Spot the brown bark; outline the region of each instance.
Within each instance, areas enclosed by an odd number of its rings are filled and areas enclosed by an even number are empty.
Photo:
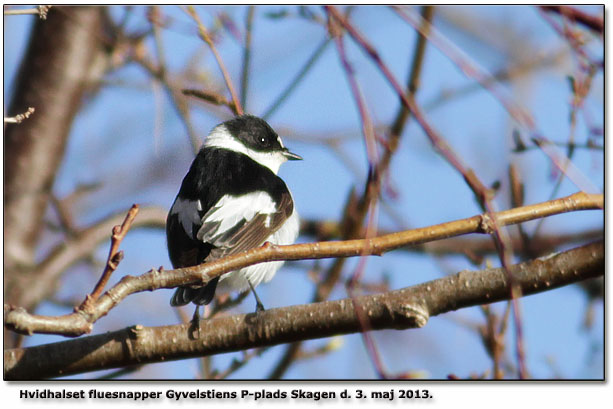
[[[153,270],[138,276],[125,275],[120,281],[97,300],[78,307],[73,313],[61,317],[30,314],[24,308],[5,305],[4,326],[20,333],[31,334],[36,332],[78,336],[91,331],[95,322],[106,314],[126,297],[134,293],[194,283],[203,284],[220,275],[251,265],[268,261],[314,259],[336,257],[350,257],[372,255],[381,255],[386,252],[411,244],[418,244],[470,233],[492,233],[492,219],[486,215],[478,215],[473,217],[407,231],[403,231],[367,239],[297,244],[285,246],[267,245],[196,266],[162,271]],[[494,215],[500,226],[515,224],[534,219],[577,210],[602,209],[604,196],[600,194],[588,194],[580,192],[563,198],[503,211]]]
[[[35,114],[20,124],[10,124],[5,128],[4,203],[4,234],[5,302],[21,305],[21,296],[28,290],[15,279],[28,273],[33,264],[36,247],[43,225],[43,219],[57,170],[63,158],[66,144],[73,120],[81,105],[82,99],[92,79],[90,74],[97,57],[103,52],[102,30],[104,13],[101,7],[52,7],[46,20],[37,20],[31,34],[27,51],[20,67],[18,77],[14,85],[14,93],[7,115],[13,115],[33,106],[36,110]],[[30,277],[33,281],[39,277]],[[29,303],[28,308],[35,307]]]
[[[462,308],[491,303],[510,298],[508,273],[502,267],[477,271],[466,271],[411,287],[379,294],[267,310],[259,313],[231,315],[202,321],[197,338],[189,324],[146,328],[139,325],[113,332],[78,339],[39,346],[4,351],[5,380],[38,379],[133,365],[202,356],[363,331],[363,324],[356,313],[358,306],[367,318],[369,330],[422,328],[430,317]],[[604,245],[602,241],[564,252],[548,258],[535,260],[510,266],[510,272],[524,295],[537,293],[604,274]]]

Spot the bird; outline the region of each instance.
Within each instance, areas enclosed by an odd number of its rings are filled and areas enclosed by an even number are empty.
[[[215,260],[269,243],[277,245],[287,245],[295,243],[299,233],[299,217],[290,191],[284,181],[277,174],[281,165],[287,161],[303,160],[301,156],[291,152],[284,145],[281,138],[265,120],[253,115],[240,115],[215,126],[206,138],[183,180],[178,193],[169,211],[166,224],[166,232],[169,257],[174,268],[188,267]],[[214,297],[216,290],[244,292],[250,288],[256,299],[256,312],[264,311],[264,306],[254,290],[261,283],[270,281],[284,262],[274,261],[249,266],[214,278],[204,285],[194,284],[179,286],[170,300],[171,306],[182,306],[191,303],[196,305],[193,321],[199,320],[199,306],[209,304]]]

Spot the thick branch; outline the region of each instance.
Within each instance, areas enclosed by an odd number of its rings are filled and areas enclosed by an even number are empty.
[[[429,317],[466,307],[496,302],[510,298],[508,274],[503,268],[464,272],[411,287],[386,293],[268,310],[263,312],[222,317],[201,322],[200,338],[191,338],[190,324],[146,328],[139,325],[110,333],[28,348],[5,350],[5,380],[38,379],[127,366],[209,355],[343,334],[360,332],[363,328],[354,308],[357,303],[368,318],[370,329],[404,329],[424,327]],[[510,266],[510,271],[524,296],[548,290],[590,278],[601,276],[604,272],[604,243],[600,241],[552,256]]]
[[[101,37],[105,9],[98,7],[58,7],[50,8],[47,20],[39,20],[34,24],[26,54],[22,61],[14,88],[14,92],[7,114],[13,115],[29,107],[35,107],[37,113],[19,125],[9,124],[5,127],[4,200],[4,288],[5,302],[23,305],[23,297],[28,295],[28,287],[18,286],[25,270],[33,266],[35,249],[42,229],[44,216],[57,170],[62,159],[72,122],[92,81],[96,82],[105,70],[94,70],[95,63],[102,61],[106,49]],[[17,341],[5,334],[5,342],[9,344]],[[34,282],[38,277],[29,277]]]
[[[298,244],[286,246],[267,245],[215,261],[197,266],[166,271],[152,271],[138,276],[124,276],[121,281],[99,298],[87,312],[82,310],[60,317],[37,316],[27,313],[24,309],[5,305],[5,327],[22,333],[31,334],[35,332],[61,334],[68,336],[77,336],[90,332],[94,323],[130,294],[162,288],[171,288],[192,283],[205,283],[217,276],[251,265],[267,261],[313,259],[370,255],[380,255],[388,251],[407,245],[413,245],[469,233],[488,233],[492,231],[490,217],[479,215],[473,217],[432,226],[399,232],[368,239]],[[588,194],[580,192],[567,197],[534,205],[525,206],[497,213],[496,218],[499,227],[571,211],[603,208],[603,194]]]
[[[39,234],[49,195],[56,171],[63,156],[64,148],[73,119],[80,106],[82,97],[88,86],[91,67],[102,47],[99,36],[102,30],[103,10],[97,7],[55,7],[50,10],[48,19],[36,21],[30,40],[27,52],[20,68],[19,75],[14,88],[15,92],[8,111],[9,116],[30,107],[36,107],[36,114],[18,126],[10,125],[6,127],[5,142],[4,210],[5,266],[10,273],[17,265],[32,263],[34,248]],[[9,298],[15,299],[12,294],[6,293]]]

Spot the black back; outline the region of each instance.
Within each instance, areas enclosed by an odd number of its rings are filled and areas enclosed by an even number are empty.
[[[204,146],[199,152],[183,181],[177,198],[184,200],[200,200],[202,205],[200,213],[200,218],[225,195],[229,194],[236,196],[258,190],[266,191],[276,203],[280,203],[282,196],[289,194],[287,187],[283,181],[269,169],[259,164],[243,154],[224,149]],[[185,232],[176,214],[169,214],[166,227],[167,238],[170,258],[175,268],[201,264],[213,247],[196,239],[196,234],[201,225],[194,225],[191,232]],[[187,249],[198,252],[182,262],[182,255]]]

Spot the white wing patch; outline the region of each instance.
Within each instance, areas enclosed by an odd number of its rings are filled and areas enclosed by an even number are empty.
[[[202,219],[202,226],[197,235],[197,239],[203,241],[215,244],[215,238],[223,234],[238,224],[250,221],[254,218],[256,214],[273,214],[277,210],[274,202],[268,194],[260,191],[240,196],[225,195],[206,213]],[[216,229],[211,230],[211,225],[218,225]],[[270,222],[270,218],[266,218],[267,226]]]
[[[270,281],[285,261],[273,261],[249,266],[242,269],[225,274],[220,277],[218,289],[222,291],[244,291],[249,289],[249,281],[255,287],[262,283]],[[293,244],[298,236],[299,226],[299,216],[295,208],[293,213],[287,220],[279,230],[269,236],[266,241],[279,245],[286,245]]]
[[[199,212],[203,209],[200,200],[185,200],[177,198],[171,209],[171,214],[176,214],[180,223],[189,237],[192,233],[192,225],[200,225],[201,220]]]

